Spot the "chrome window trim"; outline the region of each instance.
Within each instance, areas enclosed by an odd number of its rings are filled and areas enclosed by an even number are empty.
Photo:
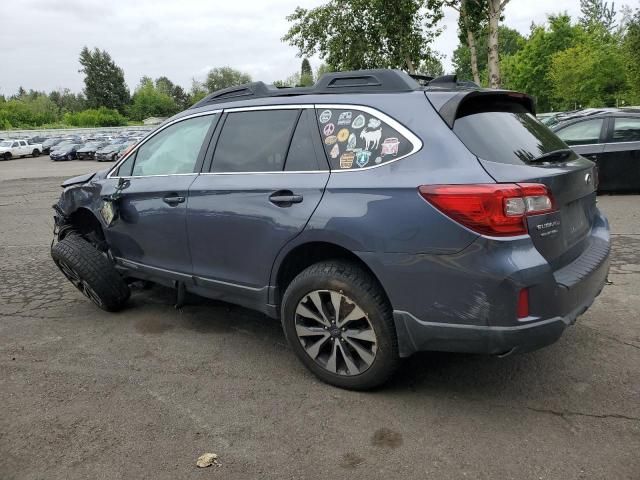
[[[178,118],[163,125],[148,135],[126,155],[116,163],[108,173],[106,177],[107,179],[120,178],[112,176],[113,172],[119,168],[122,163],[123,163],[143,145],[152,138],[170,126],[185,120],[198,117],[217,114],[223,111],[219,109],[204,112],[200,112]],[[123,176],[122,178],[139,178],[163,176],[186,175],[197,175],[199,172],[190,172],[192,173],[170,174],[135,176]]]
[[[411,143],[412,148],[409,153],[379,164],[356,169],[333,169],[298,171],[215,172],[199,172],[175,174],[132,176],[122,178],[139,178],[181,175],[251,175],[262,174],[266,175],[281,174],[293,174],[344,173],[364,171],[389,165],[416,153],[423,148],[423,141],[406,127],[394,119],[377,109],[369,106],[354,104],[273,104],[269,105],[238,107],[201,112],[180,118],[166,124],[147,137],[116,164],[109,172],[107,176],[108,179],[115,178],[112,173],[146,142],[169,126],[184,120],[196,117],[221,113],[229,113],[249,111],[261,111],[291,109],[321,109],[325,108],[342,109],[352,109],[361,111],[378,118],[394,129]]]

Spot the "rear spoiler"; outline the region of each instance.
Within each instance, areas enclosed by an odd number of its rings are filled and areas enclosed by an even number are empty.
[[[498,107],[501,111],[509,111],[509,104],[518,107],[523,108],[529,113],[535,115],[535,104],[533,99],[526,94],[504,90],[490,90],[471,90],[455,92],[450,91],[446,92],[427,91],[426,95],[429,100],[447,125],[452,129],[456,119],[469,114],[484,111],[490,111],[494,108]]]

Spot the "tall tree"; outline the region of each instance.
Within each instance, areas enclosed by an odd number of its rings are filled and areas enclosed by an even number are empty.
[[[84,93],[87,100],[88,106],[93,108],[103,106],[123,112],[129,101],[129,91],[125,82],[123,70],[115,64],[115,63],[107,51],[96,48],[90,50],[85,46],[81,51],[79,61],[82,67],[79,71],[85,74],[84,82],[85,86]]]
[[[149,77],[143,77],[132,98],[132,102],[129,111],[129,116],[135,120],[143,120],[151,116],[160,117],[165,117],[177,113],[178,108],[172,97],[157,87]]]
[[[312,69],[308,59],[304,58],[301,64],[301,69],[299,78],[299,82],[300,86],[311,86],[314,82]]]
[[[608,2],[601,0],[580,0],[580,8],[581,12],[580,23],[589,30],[595,27],[602,27],[609,32],[613,32],[616,26],[616,17],[615,2],[612,2],[610,6],[609,6]]]
[[[210,70],[204,82],[204,86],[210,93],[218,90],[251,82],[251,76],[248,74],[227,66],[221,67]]]
[[[640,9],[637,9],[634,15],[628,19],[626,26],[624,38],[622,44],[627,82],[630,92],[630,101],[636,104],[640,104]]]
[[[442,10],[425,8],[425,0],[330,0],[325,4],[312,9],[298,7],[286,18],[292,25],[282,40],[298,48],[300,56],[310,56],[317,54],[334,70],[348,70],[372,68],[403,68],[414,74],[418,63],[431,55],[430,46],[434,39],[440,32],[436,25],[442,17]]]
[[[499,25],[504,9],[510,0],[487,0],[488,4],[488,36],[487,40],[488,50],[488,64],[489,86],[492,88],[499,88],[501,84],[499,53]]]

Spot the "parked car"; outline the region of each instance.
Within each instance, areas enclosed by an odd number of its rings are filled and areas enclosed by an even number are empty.
[[[93,160],[97,151],[109,144],[105,141],[91,141],[84,144],[77,150],[76,155],[79,160],[90,159],[88,160]]]
[[[30,155],[35,157],[39,156],[42,150],[42,144],[30,144],[25,140],[6,140],[1,142],[0,143],[0,159],[9,160],[12,158],[24,157]]]
[[[77,150],[83,145],[78,143],[62,143],[58,145],[54,149],[50,154],[50,159],[54,161],[67,160],[73,160],[77,158]]]
[[[602,192],[640,192],[640,109],[634,108],[606,109],[592,109],[576,112],[551,128],[568,145],[579,154],[597,163],[598,181],[598,190]]]
[[[104,161],[114,161],[118,159],[119,153],[127,148],[130,144],[123,142],[116,143],[111,143],[105,146],[97,151],[95,157],[96,160],[101,162]]]
[[[53,147],[63,141],[63,137],[53,137],[44,141],[42,145],[43,147],[42,153],[47,154],[49,154],[52,148]]]
[[[176,288],[176,304],[183,304],[186,292],[236,303],[280,319],[289,345],[305,366],[324,381],[343,388],[364,389],[383,383],[400,364],[399,360],[423,349],[505,355],[532,350],[553,343],[591,304],[604,286],[609,266],[609,224],[596,205],[593,163],[570,150],[555,134],[535,119],[532,99],[520,93],[459,86],[453,77],[438,78],[424,87],[402,72],[391,70],[327,73],[313,87],[280,89],[258,82],[215,92],[163,124],[108,169],[67,180],[55,210],[56,242],[52,248],[53,260],[67,278],[96,305],[108,311],[124,308],[130,294],[127,282],[139,278]]]

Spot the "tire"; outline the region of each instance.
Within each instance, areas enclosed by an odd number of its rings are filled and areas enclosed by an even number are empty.
[[[71,154],[67,154],[69,155],[66,155],[65,160],[70,161],[72,160],[72,158]]]
[[[3,155],[3,159],[9,161],[7,160],[11,160],[12,156],[13,155],[9,152],[7,152]]]
[[[314,264],[303,271],[291,282],[284,294],[281,311],[281,318],[285,335],[292,349],[305,366],[322,381],[341,388],[356,390],[370,389],[385,383],[397,369],[400,363],[397,339],[391,307],[377,281],[366,271],[356,264],[342,261],[331,261]],[[320,316],[316,301],[321,303],[324,314]],[[334,299],[338,299],[338,313],[335,317]],[[315,347],[322,342],[322,347]]]
[[[35,157],[39,157],[40,153],[41,152],[37,149],[34,149],[32,153],[32,156]]]
[[[106,311],[116,311],[121,309],[126,303],[130,295],[130,289],[108,258],[80,236],[75,234],[71,234],[52,246],[51,254],[54,261],[60,270],[71,283],[97,306]]]

